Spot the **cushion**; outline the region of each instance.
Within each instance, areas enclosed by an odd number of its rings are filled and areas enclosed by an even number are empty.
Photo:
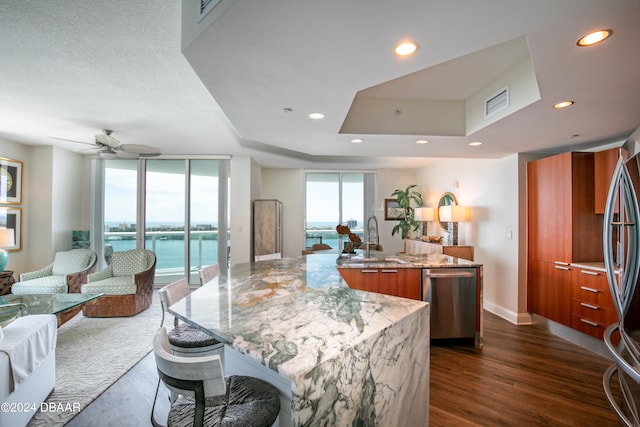
[[[68,285],[66,280],[66,276],[47,276],[27,281],[14,283],[12,286],[12,294],[41,294],[64,293],[68,293]]]
[[[112,265],[113,276],[126,276],[135,274],[146,270],[147,266],[147,257],[145,251],[133,250],[128,251],[114,252],[112,256],[112,260],[111,267]]]
[[[92,257],[92,253],[90,251],[82,250],[73,250],[69,251],[56,253],[53,265],[53,275],[65,275],[74,273],[85,270],[87,268]]]
[[[137,285],[133,282],[133,278],[130,274],[129,276],[117,276],[94,282],[81,285],[81,293],[103,293],[107,295],[122,295],[135,294],[137,290]]]

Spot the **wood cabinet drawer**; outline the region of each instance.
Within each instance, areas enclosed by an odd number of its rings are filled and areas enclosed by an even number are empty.
[[[587,334],[599,339],[603,339],[604,330],[610,325],[604,322],[600,322],[585,318],[581,317],[577,314],[573,314],[571,321],[571,327],[579,331]]]
[[[617,321],[617,314],[615,310],[611,308],[575,299],[572,299],[572,314],[579,316],[579,317],[603,323],[608,325]]]
[[[611,296],[607,279],[606,273],[600,271],[581,269],[574,269],[574,277],[572,285],[572,298],[607,308],[614,309],[614,304]]]

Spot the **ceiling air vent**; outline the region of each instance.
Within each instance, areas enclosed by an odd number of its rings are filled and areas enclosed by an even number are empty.
[[[223,0],[200,0],[200,5],[199,12],[198,21],[202,20],[216,5],[222,1]]]
[[[484,117],[486,118],[505,108],[509,106],[509,88],[510,87],[506,86],[488,98],[484,102]]]

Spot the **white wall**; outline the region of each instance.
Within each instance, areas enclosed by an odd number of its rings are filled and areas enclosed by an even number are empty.
[[[456,196],[459,204],[471,206],[471,222],[459,224],[459,245],[473,245],[475,261],[483,265],[484,283],[484,307],[489,310],[515,323],[523,320],[523,314],[526,314],[526,299],[519,298],[522,294],[526,295],[526,279],[523,283],[519,274],[521,244],[525,246],[526,236],[526,228],[522,230],[519,215],[520,192],[526,187],[519,179],[519,170],[521,166],[517,154],[501,159],[439,159],[418,171],[417,180],[422,192],[425,206],[437,206],[441,193],[450,192]],[[435,224],[429,224],[429,234],[442,234]],[[512,238],[506,237],[510,233]]]
[[[252,191],[260,186],[259,179],[256,175],[260,169],[255,167],[254,161],[250,157],[244,156],[233,156],[231,160],[230,173],[231,179],[230,202],[230,228],[231,250],[231,265],[250,261],[252,242],[252,202],[254,195]]]
[[[419,184],[416,174],[418,169],[380,169],[377,173],[377,180],[378,190],[377,194],[378,202],[375,214],[378,220],[379,227],[380,243],[386,253],[392,254],[404,251],[404,244],[400,234],[391,235],[393,227],[399,222],[395,221],[388,221],[384,219],[384,198],[391,198],[391,194],[397,189],[405,189],[408,185]],[[419,187],[415,189],[420,191]]]

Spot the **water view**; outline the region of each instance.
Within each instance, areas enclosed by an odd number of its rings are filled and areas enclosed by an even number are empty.
[[[150,228],[144,246],[155,253],[157,258],[156,270],[161,274],[181,271],[184,266],[184,230],[179,230],[174,226],[156,226]],[[192,269],[197,269],[203,266],[218,263],[218,240],[217,229],[213,226],[209,226],[204,229],[192,231],[190,246],[190,251],[192,259],[191,265]],[[314,243],[326,243],[334,249],[340,248],[340,237],[335,229],[335,225],[328,223],[310,223],[306,233],[306,247],[310,249]],[[135,249],[136,245],[134,226],[111,226],[105,236],[105,245],[110,246],[113,251],[123,251]],[[362,226],[354,221],[350,225],[351,231],[364,240]],[[345,242],[349,239],[344,236],[341,241]],[[229,240],[227,247],[231,246]]]

